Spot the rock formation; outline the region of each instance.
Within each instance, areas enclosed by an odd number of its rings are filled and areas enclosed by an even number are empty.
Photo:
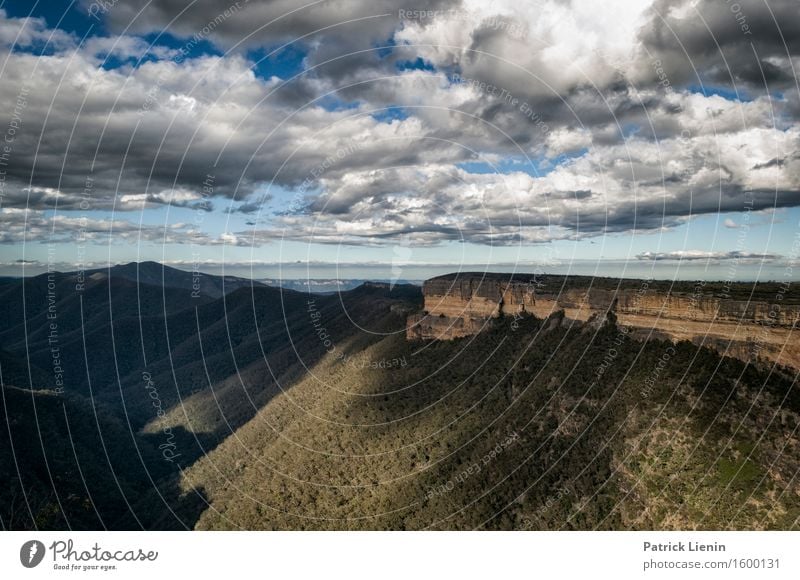
[[[692,342],[744,360],[772,362],[800,369],[800,348],[793,333],[800,316],[800,304],[789,291],[789,284],[679,282],[581,277],[466,273],[458,273],[430,279],[423,284],[424,311],[408,317],[407,334],[408,339],[431,339],[446,340],[472,335],[484,329],[498,317],[530,315],[543,319],[561,310],[567,319],[585,322],[592,316],[614,311],[618,324],[627,326],[637,336]]]

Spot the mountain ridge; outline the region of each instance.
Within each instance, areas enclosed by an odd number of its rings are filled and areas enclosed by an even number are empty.
[[[756,362],[776,363],[800,370],[800,349],[792,339],[794,328],[800,320],[800,304],[791,296],[785,283],[764,283],[688,282],[518,274],[493,274],[457,273],[430,279],[423,284],[425,303],[422,312],[409,317],[407,331],[409,339],[449,339],[479,333],[498,317],[532,315],[543,318],[562,310],[568,318],[585,322],[591,318],[613,311],[619,323],[631,327],[642,339],[655,335],[675,341],[686,340],[718,350],[722,354]]]

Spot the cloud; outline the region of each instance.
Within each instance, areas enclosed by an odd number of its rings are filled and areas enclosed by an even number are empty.
[[[0,244],[43,243],[82,243],[95,244],[152,242],[166,244],[186,244],[213,245],[223,243],[222,238],[214,238],[187,224],[181,223],[174,223],[162,225],[146,225],[122,219],[113,219],[91,218],[84,216],[77,217],[61,214],[50,216],[41,211],[7,208],[0,211]]]
[[[742,0],[722,3],[715,0],[656,0],[648,10],[648,18],[639,33],[644,53],[660,61],[672,83],[722,83],[731,87],[734,83],[748,90],[763,91],[766,84],[772,91],[783,87],[796,87],[794,71],[800,51],[800,21],[797,17],[797,3],[793,0],[770,0],[768,4],[761,0]]]
[[[225,209],[226,213],[241,213],[247,215],[265,212],[265,205],[269,203],[273,198],[275,196],[268,194],[262,194],[255,199],[251,199],[237,205],[232,205]]]
[[[145,63],[127,76],[114,71],[102,71],[81,57],[10,55],[7,67],[10,82],[0,87],[0,94],[12,103],[19,86],[38,87],[29,95],[8,165],[6,187],[14,205],[53,202],[55,196],[65,195],[65,207],[74,207],[90,178],[94,207],[108,207],[118,195],[159,204],[167,191],[200,193],[207,178],[212,176],[213,194],[237,199],[247,197],[259,184],[273,182],[298,186],[321,166],[331,153],[388,132],[413,140],[424,135],[418,121],[410,120],[390,129],[366,115],[326,111],[314,105],[300,112],[261,104],[271,86],[255,78],[243,59],[198,58],[179,67],[173,62]],[[421,162],[430,146],[423,144],[414,150],[402,150],[385,140],[383,147],[365,147],[329,169],[331,174],[372,165],[382,158]],[[74,79],[66,88],[51,81],[64,75]],[[22,191],[33,180],[32,198]],[[437,151],[430,151],[429,159],[438,159]]]
[[[100,210],[111,211],[130,211],[166,205],[189,208],[204,211],[212,211],[214,206],[210,200],[204,198],[201,193],[180,189],[146,193],[127,193],[112,197],[94,196],[94,185],[88,186],[82,191],[67,192],[48,187],[25,187],[21,185],[6,192],[3,198],[2,207],[17,209],[51,209],[65,211],[96,211]]]
[[[377,246],[405,238],[423,246],[458,241],[494,245],[532,244],[636,230],[659,231],[707,213],[769,210],[800,205],[800,101],[786,77],[797,62],[799,27],[794,0],[777,0],[768,6],[748,0],[733,6],[709,0],[663,1],[612,0],[600,9],[590,3],[541,0],[534,3],[429,0],[402,14],[393,1],[334,0],[301,6],[288,1],[221,4],[211,1],[135,0],[117,3],[102,14],[114,34],[80,41],[72,34],[48,29],[44,20],[0,18],[0,42],[6,63],[0,97],[13,104],[24,87],[31,88],[18,115],[8,107],[0,115],[0,131],[17,122],[0,191],[3,209],[30,210],[35,228],[42,210],[140,210],[165,205],[259,216],[250,230],[213,236],[178,228],[169,235],[205,243],[260,244],[280,239]],[[294,80],[264,73],[256,61],[285,42],[302,57],[302,74]],[[164,28],[189,44],[207,40],[228,53],[191,55],[157,41]],[[753,65],[769,79],[768,91],[759,84]],[[13,228],[4,235],[24,237],[32,233]],[[13,43],[24,46],[47,50],[10,50]]]
[[[449,165],[432,165],[353,172],[333,180],[324,179],[325,192],[311,201],[304,213],[277,217],[272,235],[313,242],[372,244],[409,235],[416,243],[429,244],[439,241],[463,241],[501,245],[544,242],[556,239],[578,238],[632,230],[655,230],[676,226],[695,216],[720,212],[755,211],[800,204],[800,163],[766,167],[758,171],[747,170],[749,161],[770,158],[775,148],[788,151],[800,146],[800,132],[796,129],[785,131],[754,129],[748,132],[700,136],[690,140],[674,139],[657,143],[633,139],[623,145],[594,148],[579,158],[568,161],[541,177],[518,171],[507,173],[474,173]],[[271,235],[265,230],[258,235]]]
[[[754,253],[738,251],[716,252],[701,250],[679,250],[681,251],[661,252],[644,252],[637,255],[637,259],[642,260],[662,261],[665,260],[688,261],[754,261],[756,262],[777,260],[781,258],[779,255],[766,253]]]
[[[0,45],[7,46],[15,45],[20,48],[40,48],[47,45],[56,51],[75,46],[77,39],[74,35],[59,29],[50,29],[44,18],[29,17],[25,18],[8,18],[6,10],[0,8]]]
[[[360,42],[368,46],[376,39],[388,39],[397,26],[399,13],[397,3],[390,0],[355,0],[313,1],[300,4],[291,0],[276,0],[267,3],[244,0],[223,3],[213,0],[197,0],[189,5],[178,0],[128,0],[117,3],[102,15],[112,29],[144,34],[163,31],[168,25],[170,33],[187,38],[197,35],[228,48],[241,43],[248,45],[269,45],[312,35],[309,42],[320,43],[320,37],[342,43],[349,41]],[[448,0],[422,0],[414,4],[414,10],[423,11],[446,10],[457,6],[459,2]],[[355,20],[354,26],[330,29]],[[355,29],[361,31],[360,35],[351,35]],[[90,5],[90,0],[84,0],[85,5]]]

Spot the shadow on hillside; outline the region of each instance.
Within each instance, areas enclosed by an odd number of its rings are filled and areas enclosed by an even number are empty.
[[[234,343],[228,343],[228,328],[215,328],[204,333],[202,348],[194,343],[196,335],[181,346],[183,353],[170,359],[175,368],[163,363],[152,364],[152,381],[161,387],[162,395],[170,394],[169,405],[181,409],[170,418],[184,427],[185,436],[176,434],[186,466],[209,452],[257,414],[271,400],[304,379],[313,368],[328,356],[354,356],[382,339],[386,333],[402,333],[405,323],[405,314],[392,308],[400,304],[412,309],[413,304],[387,295],[389,290],[377,289],[356,289],[341,296],[314,297],[312,310],[308,313],[304,296],[290,320],[272,320],[255,328],[246,324],[236,332],[240,338]],[[149,410],[150,403],[140,385],[135,382],[123,386],[127,406]]]
[[[0,529],[16,530],[192,529],[207,504],[204,489],[184,493],[180,487],[181,457],[165,451],[163,437],[134,435],[118,418],[103,410],[93,409],[89,401],[77,395],[59,395],[52,391],[34,391],[3,385],[0,391],[0,416],[5,424],[0,430],[0,471],[3,475],[0,491]],[[177,428],[174,434],[175,447],[187,444],[191,435]]]
[[[0,352],[3,374],[37,390],[4,388],[2,401],[10,428],[0,430],[0,472],[8,472],[5,489],[0,486],[0,528],[60,530],[127,529],[192,529],[208,505],[205,489],[186,492],[181,486],[181,474],[257,414],[274,397],[303,380],[308,371],[330,354],[323,332],[328,334],[341,353],[355,354],[382,338],[380,332],[403,329],[405,316],[398,306],[415,307],[419,289],[366,287],[336,296],[310,298],[306,294],[262,288],[255,298],[249,289],[237,290],[225,298],[182,310],[161,308],[161,288],[147,290],[141,316],[134,307],[142,301],[115,290],[114,324],[107,320],[108,300],[84,298],[84,312],[67,302],[60,303],[61,361],[70,383],[63,396],[43,389],[53,374],[36,369],[36,359],[21,352]],[[154,420],[156,403],[167,412],[174,407],[170,431],[140,432]],[[24,335],[21,323],[5,329],[11,343],[18,343]],[[41,367],[49,369],[53,362],[45,356]]]

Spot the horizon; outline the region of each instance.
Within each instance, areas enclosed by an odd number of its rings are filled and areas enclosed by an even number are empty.
[[[408,283],[417,285],[429,279],[457,274],[491,274],[523,276],[573,276],[628,280],[646,280],[670,282],[689,282],[696,281],[744,284],[779,282],[791,282],[800,279],[800,271],[795,274],[791,268],[791,277],[787,277],[787,266],[782,266],[774,271],[776,277],[767,277],[763,270],[759,279],[739,279],[731,280],[723,277],[713,278],[713,272],[705,277],[659,277],[651,275],[643,276],[619,276],[598,273],[587,264],[585,269],[575,267],[575,262],[563,267],[568,271],[550,270],[536,266],[530,268],[504,269],[502,265],[483,270],[471,268],[469,264],[462,268],[454,269],[444,265],[406,266],[398,272],[406,275],[392,275],[391,265],[372,264],[366,265],[346,265],[345,269],[355,268],[354,272],[369,273],[358,268],[379,268],[385,274],[340,276],[333,275],[305,276],[280,276],[269,275],[269,266],[259,266],[265,269],[263,275],[251,275],[253,266],[243,265],[221,265],[211,266],[201,263],[198,268],[190,264],[161,262],[154,260],[99,264],[85,264],[81,267],[65,268],[66,264],[48,270],[48,265],[42,264],[17,266],[31,270],[24,274],[14,274],[0,267],[0,277],[15,278],[28,278],[50,273],[66,274],[150,263],[186,272],[218,276],[230,276],[258,281],[273,280],[278,282],[325,281],[350,281]],[[308,269],[307,265],[293,263],[282,265],[286,268]],[[413,274],[423,272],[426,267],[431,275],[416,278]],[[343,265],[332,265],[337,271]],[[280,270],[281,265],[274,266]],[[650,274],[655,270],[651,267]]]

